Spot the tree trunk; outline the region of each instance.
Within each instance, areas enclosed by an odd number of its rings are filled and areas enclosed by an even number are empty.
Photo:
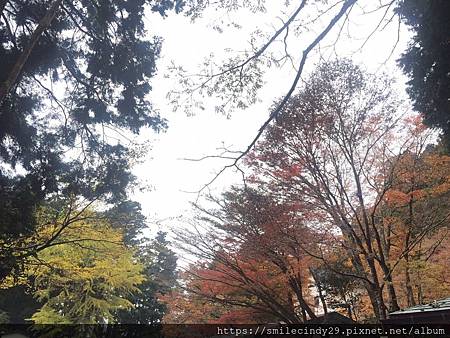
[[[418,286],[418,302],[419,304],[423,304],[423,298],[422,287],[420,283]]]
[[[365,259],[369,268],[369,272],[370,278],[372,282],[370,283],[366,283],[368,292],[372,305],[375,315],[378,321],[386,319],[386,307],[384,303],[382,292],[379,281],[378,275],[376,270],[374,258],[368,254]],[[361,265],[362,268],[362,262]]]
[[[390,274],[386,277],[387,279],[387,286],[389,301],[389,311],[391,312],[398,311],[400,308],[398,302],[394,285],[392,279],[391,275]]]
[[[374,314],[378,321],[382,318],[382,312],[384,311],[380,311],[380,305],[378,299],[376,288],[373,282],[365,281],[364,284],[366,290],[369,296]],[[351,255],[352,264],[356,271],[360,274],[361,274],[365,271],[361,260],[357,253],[352,252]]]
[[[421,270],[420,267],[417,271],[417,279],[418,297],[418,304],[423,304],[423,295],[421,275]],[[417,259],[420,260],[422,255],[421,248],[422,250],[421,243],[419,243],[419,249],[417,253]]]
[[[306,312],[310,319],[316,318],[315,314],[307,303],[304,299],[303,297],[301,281],[296,278],[292,277],[294,276],[289,276],[288,279],[291,286],[293,290],[296,295],[297,299],[302,310],[303,312],[303,310]]]
[[[381,242],[378,231],[374,225],[370,223],[368,213],[367,215],[367,210],[363,196],[364,196],[361,181],[360,175],[357,170],[352,157],[350,161],[352,171],[356,186],[356,193],[361,211],[363,220],[362,224],[364,228],[365,233],[363,238],[366,246],[365,259],[368,265],[372,282],[372,286],[374,289],[374,293],[376,304],[374,304],[378,309],[379,315],[376,319],[381,320],[386,318],[386,309],[383,298],[377,270],[375,264],[375,253],[373,248],[371,232],[371,224],[374,231],[376,240],[379,247],[379,254],[383,261],[384,257],[381,247]]]
[[[405,279],[407,298],[407,303],[408,307],[410,307],[416,305],[416,303],[414,297],[413,288],[412,288],[410,275],[409,268],[409,253],[406,253],[404,259],[405,257]],[[409,245],[410,234],[408,231],[405,241],[405,247],[407,248]]]
[[[380,321],[383,320],[387,318],[387,313],[385,304],[383,298],[382,290],[379,286],[375,286],[375,298],[377,302],[377,305],[379,309],[379,316],[378,320]]]
[[[359,318],[356,310],[355,309],[355,305],[353,300],[350,301],[351,307],[351,311],[353,318],[350,319],[354,319],[357,323],[359,320]]]
[[[347,251],[351,258],[352,266],[360,276],[366,277],[366,280],[364,282],[364,286],[369,296],[374,314],[378,321],[382,315],[382,311],[380,311],[380,306],[378,301],[378,297],[376,295],[376,289],[373,282],[371,282],[367,272],[364,267],[360,257],[357,251],[350,249],[351,245],[349,245]],[[345,232],[345,227],[343,231],[347,238],[346,238],[350,243],[354,243],[354,240],[348,232]]]
[[[3,12],[6,5],[8,1],[9,0],[0,0],[0,16],[3,15]]]
[[[347,310],[347,314],[350,319],[352,319],[352,314],[351,305],[349,301],[346,296],[345,290],[341,288],[339,291],[341,296],[343,300]]]
[[[392,272],[389,267],[389,266],[386,265],[384,261],[383,260],[384,265],[380,263],[381,268],[382,268],[387,287],[388,295],[389,311],[391,312],[398,311],[400,308],[398,304],[398,301],[395,288],[393,283],[392,276]]]
[[[327,306],[324,295],[323,294],[322,285],[315,272],[313,268],[309,268],[310,272],[314,280],[315,284],[316,285],[319,297],[320,300],[324,311],[324,314],[327,314],[328,312]]]
[[[289,291],[287,296],[288,300],[288,302],[289,308],[291,312],[295,312],[295,308],[293,299],[293,295],[292,292]]]
[[[409,270],[409,257],[407,256],[405,256],[406,263],[405,270],[405,280],[406,284],[407,300],[407,305],[408,307],[415,306],[416,304],[414,297],[413,289],[411,284],[411,280]]]
[[[352,319],[352,315],[351,306],[350,304],[347,304],[347,314],[350,319]]]
[[[371,272],[373,282],[372,287],[373,287],[376,304],[378,308],[379,312],[379,317],[376,319],[381,320],[386,319],[386,307],[384,303],[382,292],[379,281],[378,276],[375,265],[375,263],[374,258],[370,256],[366,258],[369,268]]]
[[[367,293],[371,302],[372,308],[374,312],[375,317],[379,320],[381,316],[380,312],[380,308],[378,304],[376,293],[374,290],[372,285],[367,283],[365,283]]]
[[[393,312],[394,311],[398,311],[400,308],[398,304],[398,301],[395,288],[392,277],[392,273],[391,269],[389,265],[389,259],[387,247],[387,244],[383,242],[382,238],[376,228],[374,219],[372,219],[372,225],[375,235],[375,237],[379,252],[379,264],[383,272],[383,277],[386,283],[387,287],[388,295],[389,311]]]
[[[302,307],[302,310],[301,308],[303,322],[306,323],[308,319],[306,313],[305,309]]]
[[[33,33],[28,44],[22,52],[18,59],[11,70],[6,80],[1,84],[0,89],[0,107],[4,100],[14,86],[28,59],[43,32],[49,27],[57,12],[57,11],[63,0],[55,0],[51,5],[48,11],[40,21]]]
[[[409,252],[406,252],[405,257],[406,264],[405,269],[406,293],[407,291],[407,301],[408,307],[416,305],[414,297],[413,290],[411,283],[410,275],[409,270]],[[411,193],[411,197],[409,201],[409,225],[412,230],[413,222],[413,196]],[[405,241],[405,248],[409,247],[411,233],[412,232],[408,231]],[[414,183],[413,181],[413,186],[410,190],[414,189]]]

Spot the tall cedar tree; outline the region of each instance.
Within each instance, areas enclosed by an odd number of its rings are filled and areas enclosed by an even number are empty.
[[[408,87],[408,92],[414,103],[415,109],[424,115],[425,123],[429,126],[443,129],[443,138],[448,150],[450,145],[450,54],[450,2],[445,0],[424,1],[420,0],[403,0],[398,3],[397,11],[414,34],[407,49],[400,58],[399,63],[405,73],[409,76]]]
[[[142,127],[149,127],[157,131],[165,128],[165,122],[152,108],[146,97],[151,89],[149,81],[156,71],[155,61],[160,51],[160,38],[150,38],[144,27],[144,10],[148,8],[163,15],[170,9],[181,10],[181,1],[123,0],[104,1],[74,0],[1,0],[0,6],[0,143],[0,237],[5,240],[25,235],[34,229],[33,209],[50,194],[76,195],[91,199],[102,199],[111,204],[126,199],[126,188],[133,180],[127,158],[130,154],[128,147],[113,140],[122,130],[137,134]],[[14,252],[0,248],[0,280],[18,263],[13,260]]]
[[[129,299],[135,307],[117,312],[117,318],[120,323],[135,324],[160,324],[167,309],[165,304],[159,298],[167,294],[172,290],[176,283],[176,257],[174,252],[168,247],[170,243],[166,239],[166,234],[163,232],[158,232],[155,238],[151,241],[138,248],[138,255],[143,268],[142,272],[146,280],[138,286],[139,292],[132,294]]]

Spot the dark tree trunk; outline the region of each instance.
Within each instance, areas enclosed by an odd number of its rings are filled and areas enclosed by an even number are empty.
[[[368,293],[374,313],[375,316],[379,321],[382,317],[382,313],[380,304],[376,286],[373,282],[366,281],[365,280],[364,285]],[[365,270],[364,269],[361,260],[358,255],[354,254],[352,256],[352,264],[358,273],[360,273]]]
[[[376,319],[381,320],[382,320],[386,319],[386,307],[384,303],[382,292],[379,281],[378,276],[375,265],[375,261],[372,257],[368,257],[367,260],[368,265],[371,272],[373,283],[372,285],[374,293],[374,300],[376,301],[376,305],[378,308],[379,317]]]
[[[413,289],[411,284],[411,280],[409,268],[409,255],[407,252],[405,255],[405,279],[407,299],[407,303],[408,307],[410,307],[416,305],[416,303],[414,297]],[[408,231],[408,233],[405,240],[405,247],[409,246],[410,233]]]
[[[405,259],[406,263],[405,268],[405,278],[406,284],[407,300],[408,307],[416,305],[416,303],[414,297],[413,289],[411,283],[409,268],[409,255],[408,251],[405,255]],[[411,229],[413,225],[413,216],[414,218],[413,211],[413,207],[414,199],[413,201],[413,196],[411,193],[411,197],[409,201],[409,225]],[[408,248],[410,243],[410,238],[411,234],[409,230],[408,232],[405,241],[405,248]]]
[[[31,36],[28,44],[23,51],[12,68],[8,76],[5,81],[1,84],[0,89],[0,107],[4,100],[11,90],[16,83],[18,78],[30,55],[38,41],[43,32],[49,27],[57,12],[59,7],[63,0],[55,0],[52,4],[47,12],[41,20]],[[0,5],[4,5],[2,2]]]
[[[325,314],[329,313],[328,312],[327,306],[324,295],[323,294],[322,285],[316,273],[313,268],[309,268],[310,272],[315,282],[320,300]]]
[[[296,296],[303,313],[304,310],[306,313],[311,319],[316,318],[316,316],[314,312],[307,303],[304,299],[303,296],[301,281],[299,280],[300,276],[297,277],[299,278],[294,278],[293,276],[289,276],[288,278],[291,286]]]
[[[389,301],[389,308],[390,312],[392,312],[400,310],[399,303],[398,305],[398,300],[396,294],[395,288],[390,274],[387,280],[387,286]]]

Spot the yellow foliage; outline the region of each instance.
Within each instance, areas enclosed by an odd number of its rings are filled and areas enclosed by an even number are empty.
[[[138,291],[137,285],[145,280],[141,273],[143,268],[133,257],[133,252],[124,245],[122,235],[120,231],[111,227],[107,222],[100,218],[93,211],[84,211],[47,247],[28,259],[26,263],[25,273],[28,278],[33,281],[35,292],[35,297],[44,304],[40,310],[33,315],[31,319],[37,324],[66,323],[91,323],[114,322],[114,310],[133,307],[127,298],[130,294]],[[60,229],[54,225],[63,222],[42,222],[37,228],[36,235],[29,239],[29,243],[44,243]],[[45,215],[41,210],[38,215],[38,219],[45,220]]]

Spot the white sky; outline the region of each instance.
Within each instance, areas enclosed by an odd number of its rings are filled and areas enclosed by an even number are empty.
[[[278,17],[287,18],[280,11],[284,6],[277,7],[274,0],[266,14],[253,14],[244,10],[233,14],[233,18],[243,26],[241,30],[227,26],[223,34],[213,30],[212,26],[218,17],[227,19],[226,13],[212,11],[205,14],[204,18],[193,23],[184,15],[171,15],[167,18],[163,19],[157,15],[148,15],[149,31],[164,38],[161,57],[158,61],[158,74],[153,80],[153,91],[151,97],[153,104],[168,121],[167,132],[157,135],[149,131],[143,132],[141,139],[151,139],[152,149],[140,165],[136,166],[134,171],[143,185],[150,185],[152,190],[135,191],[134,198],[142,204],[144,214],[149,217],[150,233],[159,229],[168,230],[168,226],[183,226],[183,217],[188,217],[193,212],[189,203],[197,198],[197,194],[187,193],[185,191],[197,191],[215,175],[227,161],[210,159],[199,162],[192,162],[181,160],[183,158],[199,158],[203,156],[217,154],[216,148],[226,146],[238,150],[244,150],[256,134],[259,127],[268,116],[271,104],[288,90],[295,75],[291,65],[281,69],[273,67],[267,70],[266,84],[259,93],[260,102],[243,111],[234,111],[229,119],[216,113],[211,105],[204,110],[192,111],[193,116],[188,116],[181,110],[173,112],[166,95],[176,84],[173,79],[164,77],[171,60],[194,73],[201,61],[212,52],[219,57],[224,55],[225,48],[242,50],[248,47],[249,33],[258,28],[268,33],[274,32],[282,23]],[[344,28],[335,52],[340,56],[350,57],[356,62],[373,72],[383,70],[396,73],[399,78],[399,86],[402,90],[404,79],[394,63],[405,47],[410,35],[402,29],[398,46],[386,64],[381,65],[389,56],[397,38],[397,23],[393,22],[382,31],[373,36],[362,50],[356,51],[375,27],[382,13],[371,15],[363,15],[355,9],[352,13],[352,24]],[[311,42],[312,36],[317,33],[312,31],[295,37],[291,32],[290,52],[294,55],[300,55],[304,45]],[[234,182],[240,182],[240,175],[229,170],[210,187],[217,194]],[[322,52],[329,55],[333,50],[324,48],[336,39],[340,27],[335,27],[333,33],[322,43]],[[309,58],[307,71],[318,61],[317,54]],[[345,37],[348,30],[352,35],[351,39]],[[378,2],[366,0],[370,5]]]

